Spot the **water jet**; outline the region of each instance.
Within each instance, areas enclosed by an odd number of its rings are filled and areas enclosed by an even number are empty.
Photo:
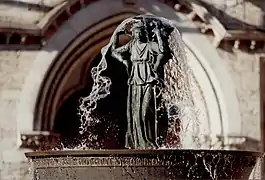
[[[90,71],[94,82],[90,94],[80,100],[80,145],[72,150],[59,150],[25,153],[30,160],[34,179],[46,180],[52,179],[146,179],[247,179],[260,154],[256,152],[217,150],[196,150],[196,143],[189,127],[190,122],[196,121],[196,113],[190,92],[189,75],[189,68],[187,64],[184,47],[180,34],[174,22],[164,18],[146,15],[125,19],[115,30],[108,44],[101,50],[101,62]],[[110,148],[104,137],[99,135],[97,131],[100,127],[103,134],[108,134],[109,130],[118,148]],[[123,68],[124,74],[117,70],[118,66]],[[125,35],[129,41],[121,38]],[[113,108],[113,103],[117,103]]]

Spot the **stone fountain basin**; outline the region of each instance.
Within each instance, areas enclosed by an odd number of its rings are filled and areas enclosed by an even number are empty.
[[[212,150],[127,150],[88,150],[66,151],[58,151],[30,152],[25,154],[31,163],[34,179],[43,180],[113,180],[129,180],[133,179],[146,180],[185,179],[248,179],[253,168],[261,154],[260,152],[240,151]]]

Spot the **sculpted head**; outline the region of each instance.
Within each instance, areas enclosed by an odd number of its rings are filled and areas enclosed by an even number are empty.
[[[131,29],[132,34],[133,38],[141,40],[144,36],[144,24],[140,21],[134,24],[133,25]]]

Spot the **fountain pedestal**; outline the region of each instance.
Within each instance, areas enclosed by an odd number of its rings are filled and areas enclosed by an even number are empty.
[[[113,137],[120,142],[124,142],[125,146],[135,148],[135,150],[126,149],[110,150],[49,151],[43,152],[27,153],[26,155],[31,161],[34,180],[124,180],[140,179],[138,180],[199,179],[247,179],[251,172],[260,154],[254,152],[232,151],[188,150],[138,150],[143,148],[147,149],[159,147],[158,141],[172,140],[172,136],[178,135],[182,128],[189,129],[185,124],[194,117],[193,122],[197,119],[193,110],[193,105],[189,82],[188,64],[185,55],[185,45],[174,21],[163,18],[146,15],[141,15],[136,17],[126,19],[115,29],[109,43],[101,49],[101,59],[97,66],[92,68],[91,75],[94,82],[89,96],[82,98],[80,107],[81,123],[80,128],[82,136],[87,133],[89,138],[84,138],[85,142],[89,141],[88,147],[102,145],[102,141]],[[184,135],[171,142],[175,147],[180,143],[180,139],[184,139],[189,135]],[[119,39],[123,36],[131,37],[129,41],[125,46]],[[120,135],[126,135],[119,140]],[[160,142],[167,144],[169,142]]]
[[[27,158],[31,160],[34,179],[43,180],[50,180],[54,179],[59,180],[71,180],[75,179],[82,180],[108,180],[112,179],[119,180],[143,179],[150,180],[183,179],[247,179],[249,176],[255,164],[260,153],[254,152],[236,151],[190,150],[81,150],[79,151],[58,151],[34,152],[26,153]]]

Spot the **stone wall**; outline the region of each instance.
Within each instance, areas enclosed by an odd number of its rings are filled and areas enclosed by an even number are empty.
[[[232,53],[219,49],[219,54],[223,59],[229,71],[236,88],[237,98],[239,101],[240,110],[242,122],[241,136],[246,136],[256,140],[260,140],[260,121],[259,90],[259,58],[258,54],[250,54],[246,52],[240,51],[236,51]]]
[[[210,12],[214,15],[229,29],[253,29],[257,28],[264,31],[265,29],[265,18],[264,14],[265,6],[265,1],[263,0],[209,0],[199,0],[207,7]]]
[[[18,124],[16,120],[16,114],[19,101],[20,97],[20,93],[25,79],[34,59],[36,52],[23,52],[8,51],[0,51],[0,112],[1,116],[0,125],[0,180],[6,180],[17,179],[22,180],[26,179],[28,174],[28,164],[26,159],[24,156],[24,150],[19,150],[17,141],[18,139]]]

